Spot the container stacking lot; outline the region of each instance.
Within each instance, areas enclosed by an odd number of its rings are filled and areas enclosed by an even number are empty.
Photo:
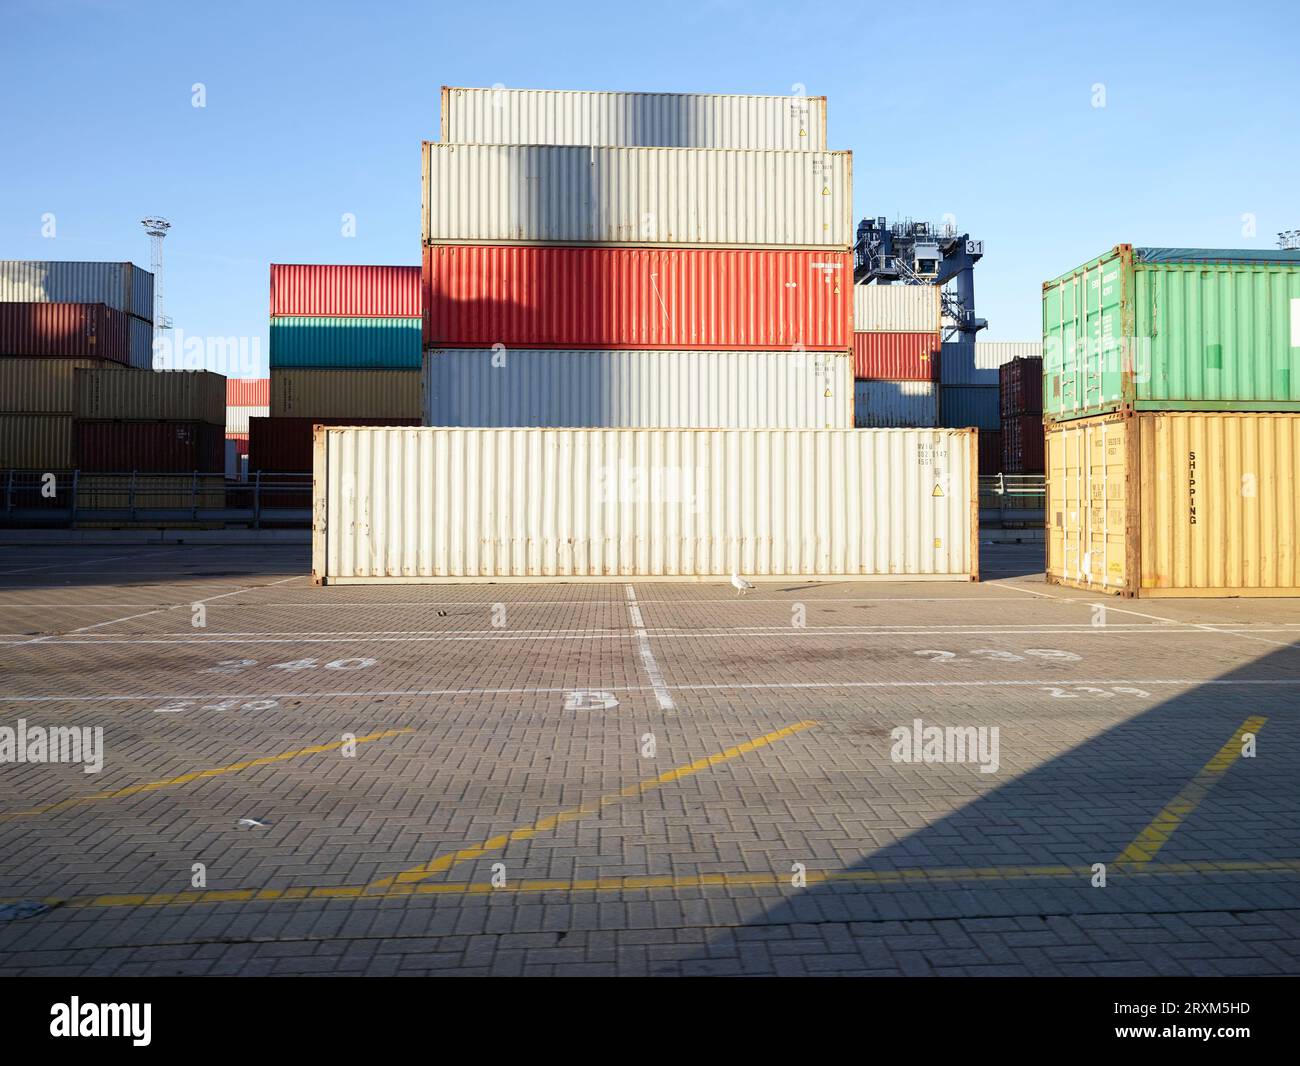
[[[1040,558],[1021,548],[985,547],[984,583],[762,582],[742,596],[723,582],[311,587],[306,547],[115,545],[5,549],[0,572],[4,726],[103,728],[102,772],[67,763],[6,762],[0,830],[0,898],[43,902],[54,909],[0,922],[0,973],[161,974],[1284,973],[1300,968],[1300,813],[1293,802],[1300,625],[1286,600],[1126,602],[1042,583]],[[966,762],[903,762],[894,728],[911,729],[929,726],[991,728]],[[1255,735],[1254,758],[1240,758],[1245,733]],[[1107,887],[1093,887],[1096,863],[1106,863]]]

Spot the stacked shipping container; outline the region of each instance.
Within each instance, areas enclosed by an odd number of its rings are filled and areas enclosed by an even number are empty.
[[[266,410],[248,412],[248,470],[303,474],[310,468],[306,464],[287,468],[282,464],[310,457],[311,421],[401,422],[419,417],[421,338],[420,267],[272,264],[270,274],[270,377],[264,402]]]
[[[1128,595],[1300,595],[1300,251],[1146,248],[1122,245],[1043,286],[1043,403],[1046,419],[1048,581]]]
[[[153,276],[129,263],[0,260],[0,468],[48,471],[70,469],[75,465],[74,428],[77,407],[74,374],[78,368],[151,367],[152,350]]]
[[[851,426],[851,155],[825,151],[825,99],[684,94],[580,93],[444,88],[442,142],[424,144],[423,262],[424,420],[434,425],[622,427]]]
[[[225,470],[228,478],[242,477],[246,470],[249,447],[249,418],[269,416],[269,378],[253,379],[228,379],[226,385],[226,435]]]
[[[933,427],[939,424],[938,389],[941,315],[939,289],[931,285],[857,285],[853,291],[853,369],[855,380],[854,420],[858,427]]]
[[[1000,383],[996,390],[1002,442],[1001,471],[1013,474],[1041,474],[1045,471],[1042,441],[1042,360],[1040,356],[1021,356],[999,366]]]

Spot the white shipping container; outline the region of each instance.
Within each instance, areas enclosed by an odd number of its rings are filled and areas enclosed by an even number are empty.
[[[450,143],[693,147],[754,150],[826,150],[826,97],[509,89],[443,87],[441,99],[441,142]]]
[[[430,243],[539,243],[728,246],[847,249],[852,243],[851,152],[770,152],[677,148],[581,147],[537,145],[483,146],[424,142],[423,238]]]
[[[524,350],[436,349],[424,353],[423,422],[430,426],[646,428],[852,428],[852,366],[847,353],[794,353],[787,351]]]
[[[127,262],[0,260],[0,302],[47,303],[100,303],[153,322],[153,274]]]
[[[940,287],[932,285],[884,285],[871,284],[854,286],[854,330],[866,332],[938,332],[941,326]]]
[[[854,412],[855,425],[861,428],[921,427],[933,427],[938,425],[938,388],[933,382],[912,380],[856,380],[855,385]]]
[[[249,406],[231,405],[226,407],[226,417],[225,428],[228,433],[241,433],[245,434],[249,432],[249,417],[270,417],[270,406]]]
[[[313,574],[316,583],[408,583],[463,580],[681,578],[725,581],[734,571],[751,578],[978,578],[976,436],[969,430],[897,431],[827,430],[588,430],[317,427],[314,451]]]
[[[981,342],[960,341],[943,343],[940,358],[940,381],[947,385],[999,385],[999,367],[1018,357],[1042,357],[1042,343],[1037,341],[1021,342]]]

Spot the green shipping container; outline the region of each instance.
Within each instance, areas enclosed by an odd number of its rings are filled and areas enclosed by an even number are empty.
[[[269,365],[274,368],[369,369],[420,369],[422,361],[421,319],[412,317],[394,318],[277,316],[271,319]]]
[[[1143,248],[1122,245],[1043,286],[1043,340],[1044,410],[1049,420],[1068,420],[1127,409],[1162,411],[1300,411],[1300,251]]]

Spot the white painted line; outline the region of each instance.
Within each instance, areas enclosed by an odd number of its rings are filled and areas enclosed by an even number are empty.
[[[486,601],[461,601],[431,600],[425,601],[276,602],[232,605],[221,605],[224,610],[248,610],[270,608],[377,610],[385,611],[404,608],[455,607],[482,609]],[[982,605],[992,602],[1009,603],[1022,602],[1019,597],[993,597],[963,596],[959,597],[877,597],[873,598],[841,597],[806,598],[801,601],[813,606],[828,603],[893,603],[904,604],[937,602]],[[5,603],[0,600],[0,612],[9,609],[61,609],[71,606],[89,608],[147,607],[148,603]],[[622,606],[624,599],[594,600],[511,600],[511,610],[536,606]],[[735,598],[700,599],[654,599],[643,597],[637,601],[642,604],[664,604],[681,607],[687,607],[703,604],[735,604]],[[762,603],[788,607],[795,599],[751,596],[746,597],[747,604]],[[182,606],[186,604],[177,603],[164,606]]]
[[[660,710],[673,711],[675,706],[652,650],[640,609],[637,603],[634,588],[630,583],[624,586],[630,616],[638,649],[646,675],[650,681]]]
[[[129,559],[139,559],[167,553],[166,551],[156,551],[151,552],[85,559],[75,562],[69,562],[65,560],[29,567],[0,571],[0,577],[60,568],[93,565]]]
[[[366,632],[332,636],[255,634],[251,635],[225,634],[197,638],[175,634],[165,637],[130,637],[85,635],[85,639],[36,638],[28,641],[0,641],[0,646],[24,647],[39,642],[43,648],[66,646],[159,645],[248,645],[269,644],[290,645],[386,643],[598,641],[603,640],[623,641],[634,639],[637,634],[608,631],[491,633],[486,631],[453,631],[449,633],[382,635]],[[1149,625],[1095,627],[1062,625],[1047,627],[962,629],[781,629],[671,630],[645,629],[646,634],[660,640],[726,640],[745,639],[753,641],[772,638],[893,637],[945,636],[949,637],[1098,636],[1158,635],[1162,636],[1235,635],[1232,631],[1186,626],[1165,627]],[[1288,632],[1264,628],[1261,632]]]
[[[1016,688],[1041,688],[1079,686],[1178,686],[1209,687],[1273,686],[1290,687],[1300,686],[1300,678],[1274,679],[1160,679],[1061,679],[799,682],[745,683],[693,683],[675,684],[674,689],[690,691],[770,691],[805,690]],[[546,695],[573,692],[573,686],[554,687],[411,689],[311,692],[152,694],[25,696],[0,696],[0,703],[66,703],[289,699],[322,700],[326,699],[425,698],[444,696]],[[653,685],[623,686],[601,685],[604,691],[631,693],[654,692]]]

